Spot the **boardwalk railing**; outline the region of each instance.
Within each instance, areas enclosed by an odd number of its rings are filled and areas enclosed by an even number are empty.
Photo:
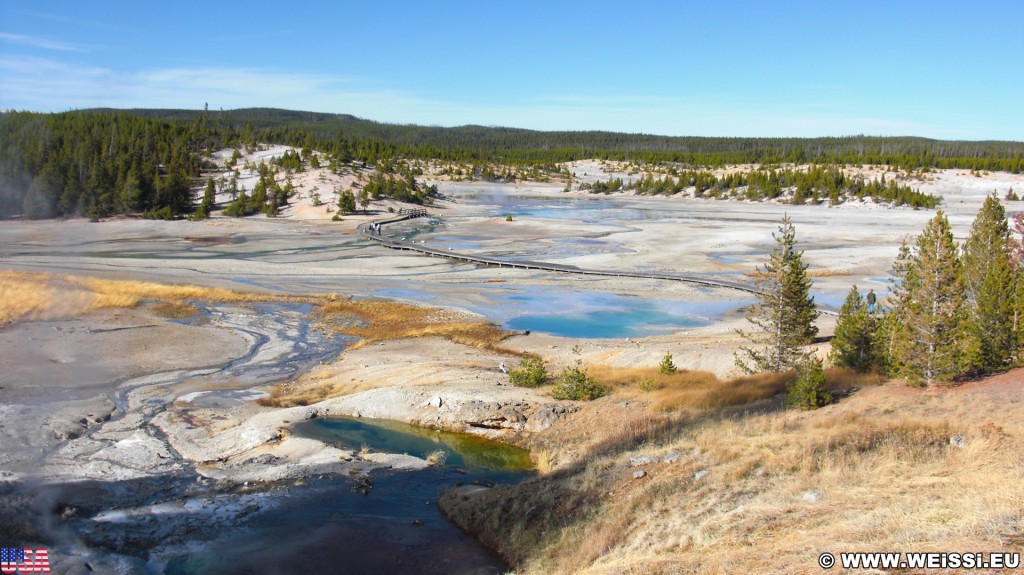
[[[430,256],[491,266],[596,276],[678,281],[707,287],[730,289],[756,295],[760,292],[753,286],[736,282],[689,275],[653,272],[587,269],[569,265],[525,260],[506,260],[479,255],[473,255],[435,248],[373,233],[372,229],[375,224],[378,230],[385,225],[428,215],[425,209],[403,209],[394,217],[360,225],[357,230],[366,237],[386,248],[414,252]],[[834,311],[820,310],[825,315],[837,315]]]

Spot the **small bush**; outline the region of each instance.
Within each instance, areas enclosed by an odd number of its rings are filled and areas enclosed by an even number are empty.
[[[820,359],[814,358],[801,362],[797,367],[795,380],[787,386],[786,404],[790,407],[807,410],[813,410],[832,402],[832,396],[826,387],[824,370]]]
[[[534,388],[544,385],[548,381],[549,377],[545,366],[543,360],[538,358],[524,357],[521,361],[518,368],[510,371],[509,376],[511,383],[516,386]]]
[[[659,373],[662,375],[670,375],[677,372],[677,368],[673,362],[672,353],[666,353],[659,365]]]
[[[509,214],[505,216],[505,221],[509,222],[513,221],[513,216],[510,214]]]
[[[564,368],[552,392],[552,398],[561,400],[565,399],[572,400],[592,400],[607,395],[608,389],[595,380],[578,364],[573,366]]]

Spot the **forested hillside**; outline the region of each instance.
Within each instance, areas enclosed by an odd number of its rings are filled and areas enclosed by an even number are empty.
[[[206,154],[221,147],[273,143],[323,151],[335,166],[353,162],[384,166],[399,158],[432,159],[476,165],[528,165],[555,173],[559,162],[591,158],[620,159],[697,168],[742,163],[884,164],[908,168],[962,168],[1021,172],[1024,167],[1024,143],[938,141],[919,138],[848,137],[844,138],[716,138],[672,137],[604,132],[551,132],[472,126],[449,128],[382,124],[349,116],[269,109],[248,109],[229,111],[146,110],[93,110],[51,114],[0,112],[0,217],[46,218],[85,215],[95,217],[134,212],[169,218],[192,211],[192,188]],[[930,205],[896,189],[886,201]],[[779,182],[767,181],[762,185],[748,184],[748,190],[763,190],[769,198]]]
[[[744,163],[769,163],[792,162],[889,164],[907,168],[925,167],[982,169],[1021,172],[1024,168],[1024,143],[989,141],[944,141],[910,137],[775,138],[735,138],[675,137],[595,131],[546,132],[502,127],[464,126],[450,128],[378,123],[346,115],[254,108],[208,113],[211,122],[222,122],[237,129],[266,130],[294,141],[296,131],[321,140],[330,140],[342,137],[353,142],[375,141],[414,156],[468,161],[481,160],[520,163],[551,163],[592,158],[657,162],[668,161],[703,166]],[[130,110],[134,114],[149,118],[179,121],[191,121],[207,113],[200,111],[172,110]]]
[[[28,218],[43,218],[74,215],[105,215],[167,208],[174,213],[182,213],[191,208],[190,185],[200,166],[196,136],[187,124],[151,120],[122,113],[76,113],[45,115],[26,113],[7,113],[0,118],[0,216],[22,213]]]

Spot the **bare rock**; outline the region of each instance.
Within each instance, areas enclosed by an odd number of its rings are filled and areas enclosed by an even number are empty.
[[[528,417],[526,424],[526,430],[533,432],[541,431],[549,428],[558,421],[559,415],[551,409],[543,409]]]
[[[638,470],[633,472],[633,478],[635,479],[639,479],[644,478],[647,474],[647,472],[643,470]]]
[[[693,476],[693,481],[698,481],[704,478],[705,477],[709,474],[708,470],[698,470],[700,471],[695,472]]]
[[[802,495],[802,500],[809,503],[813,503],[818,501],[824,496],[820,492],[812,491],[807,491]]]
[[[952,447],[961,448],[966,447],[966,440],[964,436],[960,434],[957,434],[950,437],[949,443]]]
[[[430,405],[431,405],[436,408],[440,408],[443,404],[443,399],[439,396],[434,396],[430,401]]]
[[[655,456],[643,455],[638,456],[630,456],[630,466],[633,467],[655,463],[659,462],[659,458]]]
[[[267,453],[252,457],[246,460],[243,464],[253,464],[264,465],[271,464],[275,462],[279,459],[278,457],[268,453]]]

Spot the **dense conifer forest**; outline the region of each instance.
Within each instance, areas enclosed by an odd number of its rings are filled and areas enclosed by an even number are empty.
[[[208,112],[209,119],[239,128],[249,125],[252,130],[267,131],[294,144],[308,134],[318,140],[333,140],[340,137],[353,142],[371,141],[416,157],[471,161],[505,161],[511,163],[553,163],[593,158],[658,162],[679,162],[699,166],[747,163],[863,163],[892,165],[905,168],[959,168],[1021,172],[1024,168],[1024,143],[991,141],[944,141],[913,137],[751,138],[675,137],[595,131],[571,131],[547,132],[501,127],[463,126],[450,128],[378,123],[346,115],[255,108],[221,112]],[[147,118],[190,122],[203,115],[201,111],[171,110],[129,110],[134,114]]]
[[[265,143],[284,144],[322,152],[336,165],[357,162],[372,166],[390,163],[396,158],[430,159],[461,163],[525,166],[557,173],[559,162],[591,158],[677,164],[692,170],[739,163],[811,163],[824,166],[848,164],[880,164],[908,169],[959,168],[1021,172],[1024,167],[1024,142],[942,141],[908,137],[778,138],[725,138],[673,137],[605,132],[544,132],[520,129],[471,126],[449,128],[385,124],[343,115],[256,108],[230,111],[148,110],[88,110],[54,114],[0,112],[0,217],[48,218],[81,215],[96,217],[125,213],[144,213],[159,217],[173,217],[193,210],[192,187],[197,186],[205,154],[224,147]],[[893,202],[929,207],[931,201],[889,184],[878,183],[879,190],[839,181],[834,171],[817,171],[812,180],[782,171],[747,175],[748,182],[707,182],[701,193],[745,188],[747,194],[771,198],[778,188],[808,182],[805,198],[812,202],[816,194],[871,196]],[[412,198],[417,190],[405,190]]]

